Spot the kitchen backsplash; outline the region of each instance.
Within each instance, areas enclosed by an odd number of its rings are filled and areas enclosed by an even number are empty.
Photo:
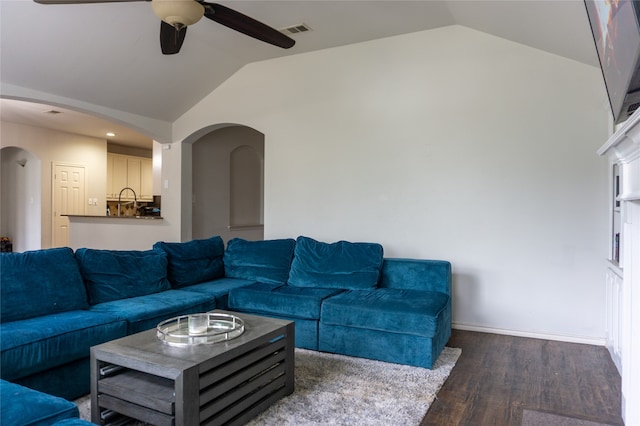
[[[136,216],[160,216],[161,196],[154,196],[154,202],[137,202],[135,209],[133,202],[122,202],[120,208],[120,216],[127,216],[131,217]],[[118,201],[107,201],[107,215],[112,216],[118,216]]]

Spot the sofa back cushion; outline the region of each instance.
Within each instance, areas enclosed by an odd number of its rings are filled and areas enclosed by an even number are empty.
[[[300,236],[296,242],[295,253],[288,280],[289,285],[304,287],[336,288],[357,290],[374,288],[377,286],[383,261],[383,249],[381,245],[376,243],[358,243],[343,241],[332,243],[319,242],[308,237]]]
[[[67,311],[88,309],[87,296],[79,269],[72,250],[66,247],[23,252],[24,253],[1,253],[0,260],[0,321],[7,322]]]
[[[173,288],[177,288],[184,287],[223,277],[224,273],[223,257],[224,253],[224,242],[220,236],[216,236],[206,239],[202,239],[185,242],[157,242],[152,248],[165,252],[168,257],[168,265],[167,276]]]
[[[272,284],[285,284],[288,278],[295,245],[295,239],[279,239],[260,241],[248,241],[240,238],[236,238],[229,241],[224,256],[225,276],[233,278],[238,278]]]
[[[167,278],[167,254],[157,250],[135,251],[101,250],[83,248],[76,251],[76,255],[89,297],[89,303],[93,305],[106,302],[151,294],[170,289],[170,284]]]
[[[452,278],[451,265],[449,261],[435,260],[392,258],[388,258],[384,260],[379,287],[400,289],[407,290],[414,290],[436,292],[451,294],[451,282]]]

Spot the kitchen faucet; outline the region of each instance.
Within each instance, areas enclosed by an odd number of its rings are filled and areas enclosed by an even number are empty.
[[[118,198],[118,202],[117,207],[118,209],[117,216],[121,216],[121,197],[122,193],[126,190],[130,190],[133,193],[134,197],[134,210],[137,209],[137,197],[135,191],[130,187],[124,187],[120,192]]]

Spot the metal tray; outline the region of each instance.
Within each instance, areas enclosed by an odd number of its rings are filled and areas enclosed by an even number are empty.
[[[164,343],[173,346],[189,346],[207,344],[231,340],[241,335],[245,331],[244,321],[240,318],[233,315],[217,313],[199,313],[180,316],[163,321],[157,325],[157,337]],[[192,328],[190,331],[189,322],[190,318],[197,320],[203,320],[207,328],[197,332]]]

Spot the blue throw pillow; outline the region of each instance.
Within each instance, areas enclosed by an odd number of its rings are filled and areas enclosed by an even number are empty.
[[[225,277],[238,278],[272,284],[285,284],[288,277],[295,246],[295,239],[280,239],[260,241],[251,241],[235,238],[228,242],[224,257]]]
[[[194,240],[187,242],[177,242],[173,243],[163,242],[157,242],[152,248],[168,253],[168,278],[173,288],[178,288],[188,286],[216,279],[224,276],[224,267],[223,263],[224,247],[224,243],[220,235],[206,239]]]
[[[383,249],[381,245],[376,243],[357,243],[342,241],[331,243],[319,242],[310,238],[301,236],[296,240],[295,253],[288,281],[289,285],[300,287],[336,288],[357,290],[375,288],[378,283],[383,262]]]
[[[54,248],[18,253],[0,253],[0,321],[7,322],[66,311],[88,309],[86,292],[80,272],[72,250],[68,248]]]
[[[76,255],[89,297],[89,301],[91,305],[160,292],[171,288],[167,276],[167,254],[158,250],[134,251],[100,250],[83,248],[76,251]]]

